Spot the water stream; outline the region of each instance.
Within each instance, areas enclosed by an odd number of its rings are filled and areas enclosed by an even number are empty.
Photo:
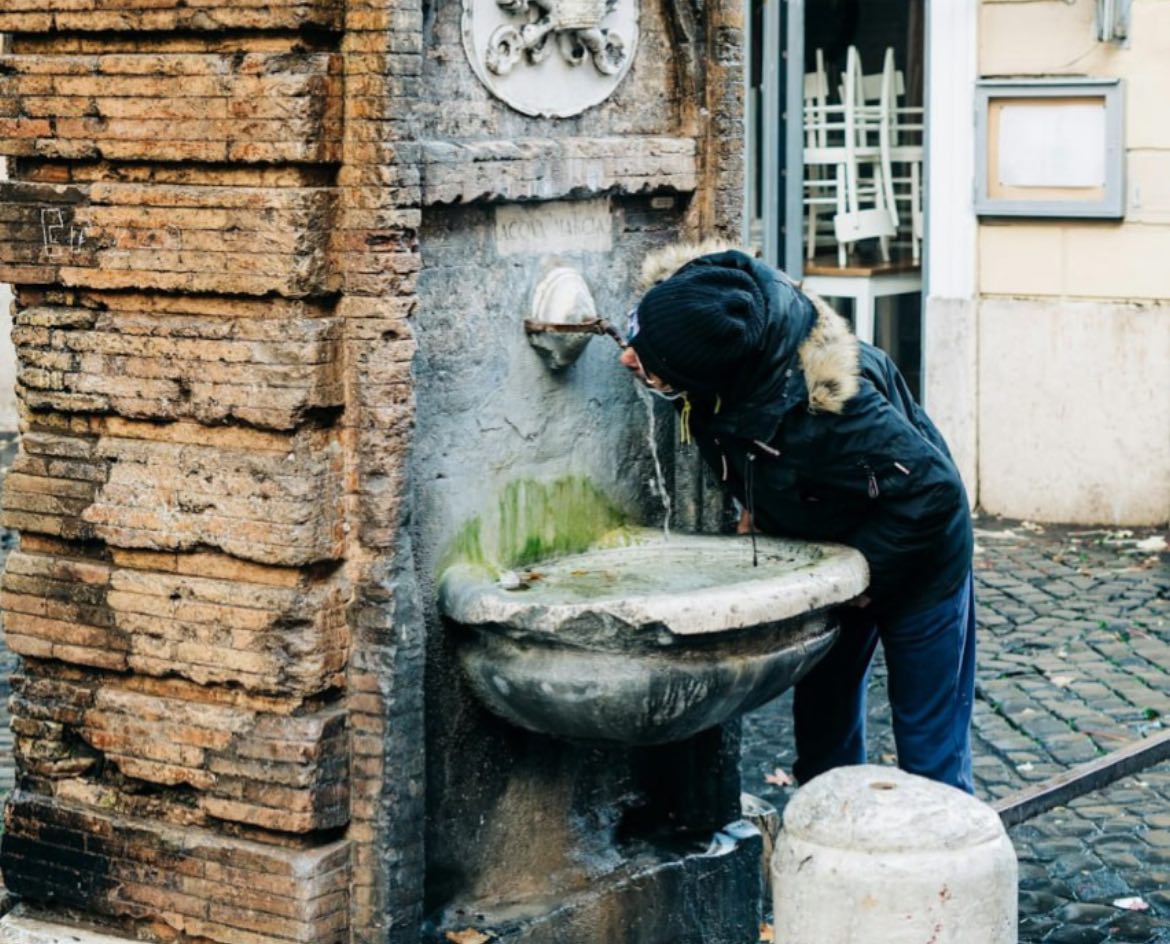
[[[651,392],[640,384],[635,384],[638,395],[646,407],[648,419],[648,440],[655,471],[655,477],[651,484],[662,503],[664,511],[664,515],[662,527],[665,540],[669,540],[670,534],[671,499],[666,484],[658,452],[656,437],[656,422],[654,410],[654,397]]]

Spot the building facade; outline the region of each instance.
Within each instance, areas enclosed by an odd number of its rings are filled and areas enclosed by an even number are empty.
[[[931,3],[929,38],[929,240],[925,310],[925,399],[955,448],[969,486],[986,512],[1042,521],[1114,525],[1161,524],[1170,519],[1170,270],[1162,263],[1170,246],[1170,130],[1162,118],[1170,88],[1170,6],[1155,0],[1133,0],[1126,40],[1111,43],[1097,39],[1097,4],[1090,0],[1071,2],[971,2]],[[975,84],[980,78],[1082,76],[1122,79],[1124,100],[1124,216],[1121,220],[978,219],[973,212],[976,142],[972,120]]]

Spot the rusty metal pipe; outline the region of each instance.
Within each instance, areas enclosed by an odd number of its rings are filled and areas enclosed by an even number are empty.
[[[539,334],[571,334],[604,335],[610,337],[623,350],[628,346],[620,331],[607,321],[598,318],[586,320],[578,323],[557,323],[525,319],[524,324],[525,332],[530,335]]]

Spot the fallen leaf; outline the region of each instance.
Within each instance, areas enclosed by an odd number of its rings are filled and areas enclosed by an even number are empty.
[[[780,768],[775,768],[773,772],[765,776],[765,781],[770,784],[784,787],[792,785],[794,781],[790,775]]]
[[[1049,677],[1050,682],[1056,686],[1062,688],[1066,687],[1077,678],[1073,675],[1054,675]]]
[[[468,927],[462,931],[456,932],[452,931],[446,933],[446,939],[454,944],[486,944],[491,940],[494,935],[482,932],[474,928]]]
[[[1139,897],[1127,897],[1117,899],[1112,902],[1113,906],[1123,910],[1138,911],[1147,911],[1150,905],[1143,899]]]
[[[773,926],[766,922],[762,922],[760,926],[759,942],[774,942],[774,933]]]
[[[883,764],[887,764],[891,765],[896,763],[897,759],[896,754],[887,753],[883,753],[880,758]]]

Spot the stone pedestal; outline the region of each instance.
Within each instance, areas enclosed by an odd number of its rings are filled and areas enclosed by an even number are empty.
[[[761,834],[747,821],[736,821],[711,836],[705,846],[696,841],[676,849],[646,845],[630,849],[630,860],[621,868],[578,893],[541,902],[539,910],[500,908],[477,912],[473,907],[451,912],[441,928],[430,927],[424,937],[426,944],[447,944],[447,931],[474,929],[491,935],[492,944],[595,944],[618,941],[645,942],[649,944],[753,944],[758,940],[760,912],[757,881]]]
[[[758,873],[761,839],[755,827],[739,818],[738,724],[712,729],[682,742],[650,747],[564,741],[521,731],[487,715],[479,717],[473,738],[483,749],[465,757],[466,767],[442,788],[445,801],[434,808],[433,837],[441,846],[433,852],[429,880],[433,911],[423,941],[446,944],[446,934],[472,928],[498,941],[531,944],[596,944],[618,940],[643,944],[751,944],[757,939],[760,914]]]

